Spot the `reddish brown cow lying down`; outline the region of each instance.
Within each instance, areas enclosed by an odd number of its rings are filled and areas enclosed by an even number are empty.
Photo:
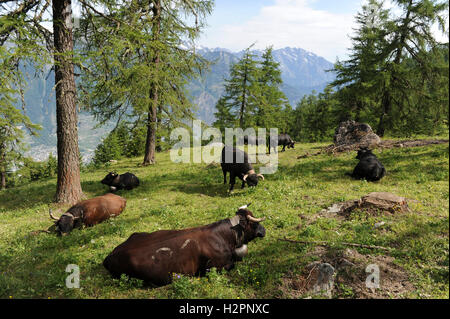
[[[255,218],[246,206],[239,208],[234,217],[218,221],[208,225],[180,230],[163,230],[150,233],[134,233],[123,243],[117,247],[105,258],[103,265],[116,278],[123,274],[143,280],[147,283],[158,286],[170,283],[174,273],[192,275],[204,275],[207,269],[214,267],[229,270],[233,268],[236,261],[241,260],[248,252],[247,243],[257,237],[265,237],[265,228],[259,224],[265,218]]]
[[[54,217],[50,210],[50,217],[55,220],[56,230],[59,235],[67,235],[73,228],[80,227],[83,225],[88,226],[92,226],[102,222],[110,217],[114,217],[122,213],[126,205],[126,199],[120,196],[109,193],[108,194],[79,202],[73,206],[59,218]]]

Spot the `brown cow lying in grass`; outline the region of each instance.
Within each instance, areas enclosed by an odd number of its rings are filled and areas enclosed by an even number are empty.
[[[240,261],[247,253],[247,243],[257,237],[265,237],[265,229],[260,223],[265,218],[255,218],[246,206],[239,208],[234,217],[218,221],[208,225],[180,230],[163,230],[150,233],[134,233],[123,243],[118,246],[104,259],[103,266],[117,279],[123,274],[143,280],[148,284],[159,286],[167,284],[171,282],[173,274],[204,275],[209,268],[215,267],[219,270],[224,269],[229,270],[233,268],[236,261]]]
[[[72,228],[78,228],[84,226],[92,226],[102,222],[112,217],[114,217],[122,213],[126,205],[126,199],[120,196],[109,193],[107,194],[79,202],[73,206],[58,218],[54,217],[50,209],[50,217],[55,220],[56,232],[60,235],[66,235],[74,229]]]

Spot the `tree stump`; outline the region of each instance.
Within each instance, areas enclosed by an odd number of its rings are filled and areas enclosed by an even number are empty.
[[[354,209],[361,209],[369,213],[374,214],[379,212],[384,213],[400,213],[409,211],[406,199],[402,197],[386,192],[372,192],[356,200],[352,200],[334,204],[323,212],[328,213],[335,213],[339,215],[345,216],[349,216]]]

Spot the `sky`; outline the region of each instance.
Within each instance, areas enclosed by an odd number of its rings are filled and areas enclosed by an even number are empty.
[[[263,49],[272,44],[275,49],[287,47],[298,47],[312,52],[334,63],[338,57],[341,60],[347,58],[351,44],[349,36],[356,25],[354,19],[355,14],[361,9],[364,0],[215,0],[215,7],[212,15],[207,18],[207,26],[198,42],[199,45],[212,48],[219,47],[237,51],[244,49],[254,43],[256,49]]]

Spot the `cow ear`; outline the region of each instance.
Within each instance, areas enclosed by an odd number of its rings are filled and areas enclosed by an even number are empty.
[[[246,218],[247,217],[241,214],[239,214],[239,225],[243,227],[244,228],[246,227],[248,223],[248,219]]]

